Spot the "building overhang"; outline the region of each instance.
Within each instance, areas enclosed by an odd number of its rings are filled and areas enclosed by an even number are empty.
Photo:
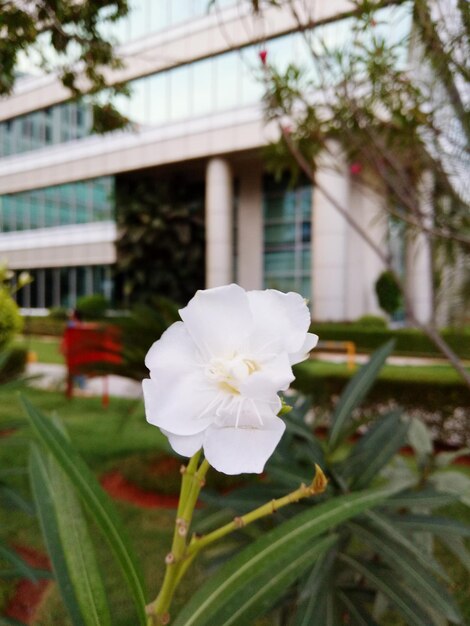
[[[104,136],[95,136],[2,159],[2,168],[0,174],[0,195],[40,188],[124,172],[221,155],[227,155],[260,148],[279,136],[277,126],[273,124],[265,124],[259,107],[249,107],[157,127],[109,134]]]

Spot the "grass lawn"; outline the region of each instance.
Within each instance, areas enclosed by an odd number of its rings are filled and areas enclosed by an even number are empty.
[[[64,364],[64,359],[60,349],[61,339],[53,337],[37,337],[29,336],[27,337],[21,337],[17,339],[16,344],[23,347],[36,354],[38,362],[50,364]]]
[[[379,379],[393,381],[405,381],[436,383],[440,384],[451,383],[460,383],[461,379],[457,372],[450,365],[440,364],[438,365],[411,365],[407,366],[385,365],[379,374]],[[346,363],[335,363],[311,359],[297,366],[298,370],[308,372],[308,374],[317,378],[328,377],[334,377],[349,378],[356,373],[360,365],[353,370],[348,369]]]

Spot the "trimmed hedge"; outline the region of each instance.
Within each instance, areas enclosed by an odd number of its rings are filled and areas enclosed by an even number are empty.
[[[50,317],[35,316],[33,317],[26,317],[23,334],[26,335],[62,336],[64,332],[66,324],[66,321]]]
[[[367,403],[385,403],[391,400],[398,401],[400,405],[409,408],[420,408],[435,411],[437,407],[443,414],[451,415],[455,407],[468,407],[469,392],[467,387],[461,382],[442,379],[439,383],[434,379],[429,381],[410,378],[393,379],[382,372],[367,396]],[[293,367],[296,378],[292,385],[293,388],[307,395],[314,396],[315,402],[321,403],[328,403],[332,396],[339,396],[352,376],[346,372],[331,373],[327,375],[319,369],[317,373],[315,366],[315,361],[307,361]]]
[[[311,331],[319,335],[320,340],[327,341],[353,341],[356,345],[356,350],[363,352],[372,352],[392,338],[396,340],[395,354],[414,356],[442,356],[429,338],[420,331],[415,329],[403,329],[395,330],[366,327],[355,324],[312,323]],[[461,331],[449,330],[444,330],[441,334],[450,347],[462,358],[470,359],[470,330]]]

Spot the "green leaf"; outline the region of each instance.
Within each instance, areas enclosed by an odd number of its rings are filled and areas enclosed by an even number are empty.
[[[288,550],[273,560],[274,569],[266,565],[261,569],[254,566],[244,581],[244,585],[239,587],[236,596],[225,598],[215,611],[211,611],[209,620],[206,614],[199,617],[197,622],[193,621],[192,612],[186,611],[186,622],[183,616],[185,609],[177,618],[174,626],[194,624],[224,624],[224,626],[239,626],[251,624],[255,618],[267,612],[303,573],[322,554],[336,541],[337,537],[333,534],[310,542],[308,546],[303,545],[302,549]],[[230,562],[229,567],[235,561],[243,564],[243,552]]]
[[[395,569],[399,576],[407,580],[410,587],[415,591],[425,607],[430,606],[453,622],[460,623],[461,619],[458,608],[447,591],[415,558],[402,544],[381,533],[378,529],[354,522],[350,522],[348,526],[360,539],[374,550],[391,568]]]
[[[470,478],[458,471],[443,471],[433,474],[431,479],[437,490],[440,491],[456,494],[462,502],[468,506],[470,506]]]
[[[428,487],[423,489],[413,489],[405,490],[390,497],[384,504],[384,506],[402,509],[403,508],[413,508],[417,507],[434,508],[439,508],[457,502],[459,498],[458,494],[442,492],[432,487]]]
[[[438,535],[458,535],[464,537],[470,537],[470,525],[458,521],[450,518],[417,514],[404,514],[390,517],[390,521],[398,528],[406,532],[429,532]]]
[[[374,383],[380,370],[393,350],[395,344],[395,340],[391,340],[374,352],[370,359],[349,382],[341,396],[332,416],[332,426],[330,430],[329,441],[330,449],[333,449],[340,443],[344,430],[353,411],[360,403],[364,398]]]
[[[34,408],[27,398],[22,397],[22,401],[32,428],[35,434],[44,446],[51,454],[74,486],[83,503],[102,532],[115,556],[120,566],[124,580],[131,594],[139,616],[139,621],[143,626],[147,623],[145,612],[145,595],[142,578],[126,537],[125,531],[119,522],[119,517],[108,497],[102,489],[94,476],[76,451],[56,426],[49,420]]]
[[[353,448],[351,453],[341,467],[341,474],[346,478],[350,478],[351,488],[366,488],[382,469],[405,443],[408,426],[401,418],[402,410],[400,409],[391,412],[380,418],[374,424]]]
[[[29,565],[14,549],[8,547],[2,542],[0,542],[0,558],[9,563],[15,568],[16,575],[29,579],[33,582],[37,582],[38,576],[34,568]]]
[[[33,516],[35,512],[32,503],[24,498],[19,492],[7,485],[0,485],[0,497],[2,501],[6,501],[10,507],[14,508],[23,512],[31,516]]]
[[[353,622],[356,626],[378,626],[377,623],[363,605],[358,602],[344,591],[339,590],[337,593],[345,608],[348,612]]]
[[[366,491],[339,497],[332,501],[312,507],[280,525],[257,540],[219,570],[193,597],[178,616],[173,626],[201,626],[219,624],[226,626],[233,624],[240,625],[244,623],[242,617],[245,605],[247,614],[252,615],[253,607],[253,590],[262,588],[267,598],[271,597],[269,582],[271,578],[275,586],[277,578],[272,575],[279,572],[291,561],[298,558],[310,548],[312,540],[346,520],[382,502],[395,489],[367,490]],[[232,622],[232,615],[237,615],[238,621]],[[327,549],[332,544],[324,544],[323,549]]]
[[[411,418],[408,433],[408,439],[411,446],[419,458],[424,458],[433,453],[433,443],[430,431],[420,418]]]
[[[325,614],[327,610],[327,604],[326,599],[327,595],[326,590],[330,586],[332,577],[332,570],[335,560],[337,551],[336,547],[334,547],[318,558],[305,584],[300,591],[297,609],[292,626],[323,626],[325,622]]]
[[[38,446],[32,446],[30,461],[30,477],[40,517],[42,530],[47,546],[52,549],[51,557],[57,581],[62,591],[63,585],[72,585],[74,598],[69,607],[67,603],[70,595],[67,588],[62,596],[74,623],[90,626],[111,626],[111,618],[102,577],[99,571],[94,548],[81,507],[72,484],[56,462],[48,453],[42,454]],[[64,565],[67,571],[63,583],[61,577]],[[58,555],[56,568],[53,560]],[[77,610],[81,618],[77,620]]]
[[[470,573],[470,552],[468,551],[462,538],[454,536],[444,536],[440,537],[440,541],[456,556],[468,572]]]
[[[389,516],[383,515],[375,511],[368,511],[365,515],[368,521],[375,527],[390,538],[403,546],[403,548],[409,551],[412,556],[426,568],[434,572],[439,576],[448,580],[447,573],[439,563],[435,560],[433,556],[425,552],[405,535],[401,531],[397,526],[395,521],[398,516]]]
[[[33,448],[30,457],[30,478],[32,491],[37,503],[37,510],[44,538],[53,569],[55,578],[58,584],[62,598],[74,626],[85,626],[85,622],[82,617],[76,594],[67,565],[61,540],[59,527],[53,500],[48,487],[48,475],[46,465]]]
[[[400,582],[400,578],[396,574],[385,568],[365,561],[359,561],[350,556],[342,553],[338,558],[344,563],[357,571],[388,598],[400,612],[404,616],[407,626],[427,626],[432,623],[429,616],[417,603],[414,596],[410,595],[404,585]]]

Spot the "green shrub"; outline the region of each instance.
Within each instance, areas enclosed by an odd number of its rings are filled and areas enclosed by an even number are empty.
[[[109,306],[108,300],[102,294],[95,294],[88,296],[84,296],[78,299],[76,308],[83,317],[87,320],[95,320],[102,319],[105,315],[106,311]]]
[[[35,317],[25,317],[24,335],[43,336],[62,336],[65,328],[65,321],[63,320],[55,319],[51,317],[33,316]]]
[[[68,316],[67,309],[64,307],[52,307],[49,312],[49,316],[51,319],[64,321],[67,320]]]
[[[0,384],[2,384],[14,380],[23,374],[25,370],[27,361],[27,356],[28,352],[26,348],[20,347],[16,347],[8,349],[5,360],[3,360],[3,353],[0,365]]]
[[[387,329],[387,321],[383,317],[374,315],[363,315],[354,323],[362,327],[373,328]]]
[[[312,332],[319,334],[320,340],[343,341],[351,341],[355,343],[358,350],[368,352],[375,350],[385,342],[392,338],[396,340],[394,354],[441,357],[441,354],[427,336],[420,331],[412,328],[395,330],[375,328],[371,327],[367,328],[356,323],[314,323],[311,328]],[[446,329],[441,332],[442,337],[461,358],[470,358],[470,333],[464,330],[460,331]]]
[[[402,297],[400,289],[392,272],[388,271],[384,271],[377,280],[375,284],[375,288],[380,308],[388,314],[392,315],[398,311],[402,304]]]
[[[16,334],[20,333],[23,327],[23,319],[20,313],[19,308],[6,289],[0,288],[0,346],[7,344],[9,342],[14,338]]]

